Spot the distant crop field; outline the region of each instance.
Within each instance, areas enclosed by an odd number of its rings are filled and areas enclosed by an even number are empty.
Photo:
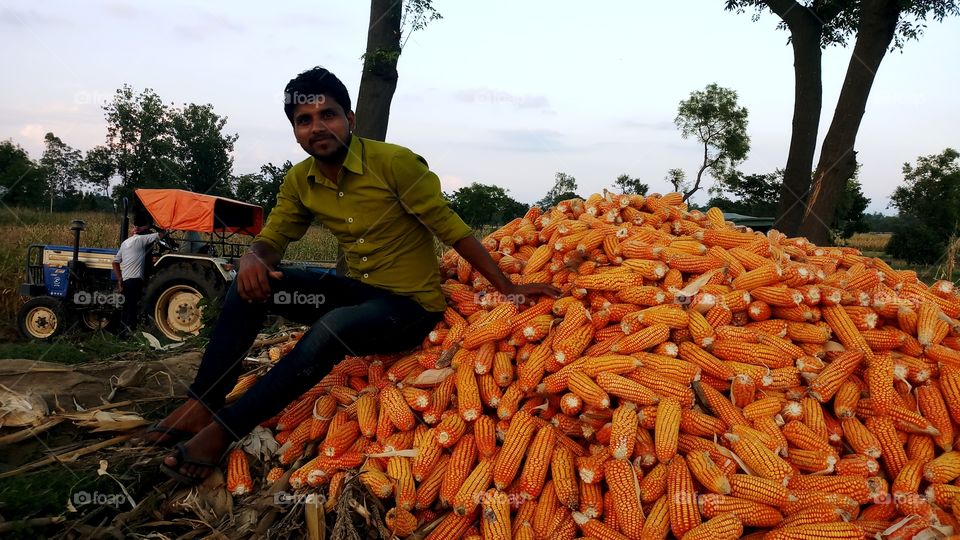
[[[889,233],[857,233],[846,241],[846,245],[859,249],[865,252],[884,252],[892,235]]]

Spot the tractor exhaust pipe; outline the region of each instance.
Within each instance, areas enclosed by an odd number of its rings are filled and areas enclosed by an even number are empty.
[[[73,220],[71,224],[70,230],[73,231],[74,237],[72,259],[75,265],[78,260],[79,259],[80,235],[81,231],[85,230],[85,225],[84,221],[77,219],[79,220]]]

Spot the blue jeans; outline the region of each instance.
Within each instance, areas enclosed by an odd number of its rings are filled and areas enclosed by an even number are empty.
[[[257,425],[275,415],[318,382],[347,355],[360,356],[398,352],[417,347],[442,317],[442,312],[428,312],[413,299],[345,277],[296,269],[282,269],[283,277],[279,280],[270,279],[272,295],[265,303],[248,303],[240,298],[234,282],[228,291],[195,379],[187,392],[190,397],[200,400],[216,413],[214,417],[235,439],[242,438]],[[223,407],[225,397],[234,386],[242,372],[242,362],[269,312],[311,326],[294,348],[280,360],[243,395],[229,406]]]

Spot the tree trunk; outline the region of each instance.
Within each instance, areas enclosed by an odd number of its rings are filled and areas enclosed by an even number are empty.
[[[876,72],[892,40],[900,13],[899,0],[863,0],[856,41],[831,125],[824,140],[819,162],[804,213],[803,221],[798,232],[814,243],[824,245],[830,240],[830,227],[837,202],[847,182],[854,174],[856,167],[856,153],[854,149],[857,135]]]
[[[398,78],[397,65],[400,53],[401,22],[403,9],[403,2],[395,0],[371,0],[370,22],[362,76],[356,106],[356,126],[354,133],[362,137],[383,141],[386,135],[392,98],[396,89]]]
[[[799,9],[797,13],[803,15],[791,20],[789,25],[794,56],[795,94],[791,139],[774,226],[789,236],[796,235],[803,217],[804,206],[811,184],[811,174],[817,142],[818,128],[822,106],[822,75],[821,66],[822,52],[821,47],[822,25],[818,18],[807,10]]]

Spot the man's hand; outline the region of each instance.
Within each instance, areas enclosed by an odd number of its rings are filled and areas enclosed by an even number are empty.
[[[271,293],[269,278],[282,279],[282,273],[266,262],[257,253],[249,252],[242,256],[239,262],[239,270],[236,278],[237,282],[238,293],[243,300],[250,302],[256,301],[261,302],[268,300]]]
[[[116,291],[119,293],[123,293],[123,287],[122,282],[119,282],[119,280],[116,287]]]
[[[562,291],[550,284],[544,283],[516,284],[512,284],[505,286],[501,293],[506,295],[521,296],[525,298],[530,298],[534,296],[544,295],[556,299],[562,296]]]

